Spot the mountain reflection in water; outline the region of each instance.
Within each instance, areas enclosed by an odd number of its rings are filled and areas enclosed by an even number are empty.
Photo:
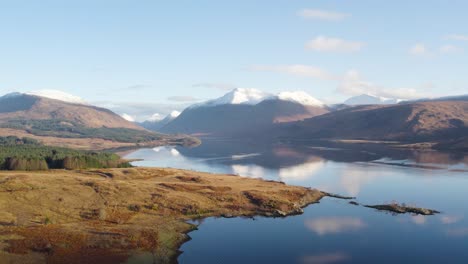
[[[128,154],[127,158],[143,159],[133,164],[140,166],[170,167],[209,172],[231,174],[282,181],[288,184],[305,186],[343,195],[356,196],[358,202],[365,204],[380,204],[394,201],[439,210],[442,214],[434,216],[396,215],[349,204],[348,201],[329,198],[323,199],[320,203],[307,207],[303,215],[272,219],[257,216],[255,220],[238,218],[231,219],[209,218],[200,222],[199,230],[189,234],[193,239],[182,246],[183,254],[178,258],[181,263],[467,263],[468,225],[468,207],[464,206],[468,198],[468,157],[462,153],[449,153],[386,148],[376,145],[356,145],[351,149],[338,145],[290,145],[280,144],[264,145],[254,142],[245,142],[221,140],[204,140],[202,145],[196,148],[162,147],[151,149],[141,149]]]

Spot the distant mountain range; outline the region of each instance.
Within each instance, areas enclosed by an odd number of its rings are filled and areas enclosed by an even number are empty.
[[[235,89],[222,97],[189,107],[182,112],[179,116],[158,129],[163,132],[170,133],[182,133],[207,136],[219,136],[239,138],[247,137],[260,139],[297,141],[312,140],[349,140],[372,141],[392,141],[397,142],[401,145],[425,142],[431,142],[430,146],[441,145],[455,147],[455,145],[468,147],[467,141],[468,129],[468,96],[461,96],[411,101],[385,98],[369,95],[362,95],[353,97],[338,105],[327,105],[303,92],[287,92],[274,95],[251,89]]]
[[[186,109],[176,118],[161,128],[161,132],[172,133],[185,133],[190,134],[228,136],[240,134],[247,134],[253,131],[267,129],[277,123],[290,122],[304,119],[323,114],[329,112],[328,108],[320,101],[302,92],[288,92],[275,95],[269,94],[253,89],[246,89],[238,88],[217,99],[211,100],[201,104],[194,105]]]
[[[284,141],[295,141],[300,142],[312,140],[366,142],[393,142],[399,145],[413,146],[424,144],[433,147],[468,150],[468,95],[409,101],[362,95],[351,98],[343,104],[328,105],[303,92],[286,92],[271,94],[253,89],[244,89],[238,88],[219,98],[188,107],[182,113],[174,111],[166,117],[156,114],[144,122],[140,123],[131,122],[107,109],[90,105],[79,97],[56,91],[45,91],[30,93],[13,93],[0,97],[0,136],[32,137],[46,144],[79,148],[97,149],[168,144],[197,144],[198,140],[185,136],[170,136],[145,130],[149,129],[164,133],[237,138],[247,138],[255,140]],[[131,121],[131,116],[124,116]]]
[[[143,145],[157,145],[169,143],[180,143],[189,139],[182,137],[174,137],[151,132],[136,124],[127,120],[107,109],[89,105],[78,97],[55,91],[42,91],[38,93],[11,93],[0,97],[0,136],[7,136],[30,137],[49,145],[91,149],[98,149],[135,146],[136,144]]]
[[[157,131],[161,130],[163,127],[172,121],[176,118],[182,113],[174,110],[169,114],[165,117],[163,117],[159,114],[155,114],[149,118],[149,119],[139,123],[138,124],[143,127],[150,130]]]
[[[401,99],[387,98],[375,96],[367,94],[363,94],[361,95],[352,97],[345,101],[343,104],[351,106],[362,105],[379,105],[392,104],[396,104],[402,101]]]
[[[459,139],[468,135],[468,101],[433,101],[427,102],[406,103],[391,105],[382,105],[359,106],[329,113],[299,122],[286,125],[280,128],[279,137],[297,140],[314,139],[340,139],[397,141],[406,142],[438,142]]]

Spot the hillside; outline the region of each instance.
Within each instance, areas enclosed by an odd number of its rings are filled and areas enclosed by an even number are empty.
[[[62,101],[34,95],[14,93],[0,97],[0,136],[8,136],[29,137],[40,141],[45,144],[57,146],[75,147],[87,149],[99,149],[135,146],[136,144],[145,145],[180,144],[184,144],[184,136],[175,137],[151,132],[135,124],[124,119],[110,110],[90,105]]]
[[[435,101],[433,102],[422,102],[384,106],[360,106],[333,112],[289,125],[281,126],[278,133],[280,137],[297,140],[312,139],[345,139],[378,140],[409,142],[442,142],[460,139],[468,134],[468,101]]]

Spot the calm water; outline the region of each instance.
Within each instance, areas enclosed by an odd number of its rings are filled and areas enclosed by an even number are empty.
[[[346,150],[337,147],[297,146],[278,145],[268,146],[222,140],[204,142],[202,146],[193,149],[165,147],[137,150],[126,157],[142,159],[134,165],[182,168],[210,172],[237,174],[250,177],[280,180],[290,184],[317,188],[325,191],[358,197],[357,201],[366,204],[377,204],[394,201],[435,209],[444,213],[434,216],[394,215],[351,205],[342,200],[326,198],[319,204],[309,206],[303,215],[281,218],[230,219],[210,218],[200,222],[199,230],[190,233],[192,240],[184,244],[181,249],[184,253],[179,258],[180,263],[412,263],[468,263],[468,156],[434,152],[395,151],[372,146],[360,149]]]

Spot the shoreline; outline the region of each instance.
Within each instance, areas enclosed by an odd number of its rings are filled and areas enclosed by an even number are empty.
[[[4,171],[0,172],[0,222],[0,258],[14,262],[29,263],[43,263],[49,261],[56,263],[112,263],[118,261],[124,261],[136,253],[150,253],[162,263],[177,261],[181,245],[190,239],[189,233],[196,230],[196,226],[186,221],[210,217],[233,217],[248,216],[283,217],[302,213],[302,208],[319,201],[328,194],[309,188],[286,185],[282,183],[236,176],[205,173],[174,169],[148,168],[128,168],[126,169],[103,169],[68,171],[56,170],[34,172],[14,171]]]

